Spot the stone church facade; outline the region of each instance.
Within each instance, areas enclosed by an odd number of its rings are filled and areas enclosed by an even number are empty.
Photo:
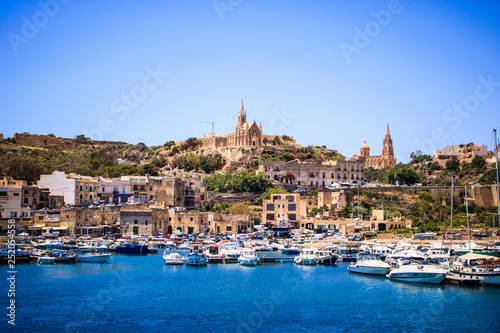
[[[365,139],[364,142],[360,148],[360,154],[358,157],[357,155],[353,156],[352,160],[359,160],[364,162],[364,167],[372,167],[375,169],[381,169],[396,166],[396,160],[394,156],[393,144],[389,129],[389,124],[387,124],[386,134],[385,135],[383,141],[382,155],[370,156],[370,148]]]
[[[240,110],[238,112],[238,122],[234,133],[225,135],[206,134],[200,139],[202,142],[202,148],[236,147],[249,146],[258,146],[262,145],[262,126],[257,124],[255,121],[250,122],[246,122],[246,111],[244,108],[242,99]]]

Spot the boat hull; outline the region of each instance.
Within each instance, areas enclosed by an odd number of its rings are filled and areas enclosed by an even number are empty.
[[[101,255],[82,256],[78,256],[76,260],[78,261],[76,262],[93,262],[97,263],[98,262],[106,262],[109,260],[110,256],[109,254],[99,254]]]
[[[439,274],[433,273],[420,273],[418,274],[408,273],[399,273],[393,274],[389,273],[387,276],[389,279],[403,282],[414,283],[439,284],[444,280],[446,273],[440,273]]]
[[[118,246],[115,248],[115,252],[117,253],[128,254],[145,254],[149,252],[148,250],[148,246],[129,246],[121,247],[123,246]]]
[[[388,274],[390,270],[390,267],[375,267],[371,266],[353,265],[352,264],[348,266],[348,271],[353,273],[369,275],[373,275],[384,276]]]

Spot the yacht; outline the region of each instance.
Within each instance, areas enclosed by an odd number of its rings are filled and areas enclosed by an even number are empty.
[[[446,270],[438,266],[432,265],[425,261],[421,261],[409,260],[411,261],[406,261],[400,264],[398,268],[393,269],[386,275],[389,279],[394,280],[415,283],[421,283],[438,284],[442,282],[447,274]]]
[[[443,250],[439,249],[429,249],[425,254],[429,263],[438,265],[442,267],[442,268],[449,269],[450,265],[450,257],[448,253]]]
[[[370,253],[377,256],[378,257],[382,260],[386,260],[384,259],[389,255],[393,253],[393,249],[386,245],[374,245],[376,246],[372,246],[369,250]]]
[[[165,251],[163,255],[163,257],[165,261],[165,265],[184,265],[186,259],[180,254],[176,252],[174,252],[167,254],[167,251]]]
[[[78,255],[76,259],[77,262],[107,262],[111,256],[110,254],[100,253],[96,253],[94,254]]]
[[[385,262],[386,262],[392,265],[396,266],[399,260],[407,259],[408,260],[426,261],[426,257],[423,252],[412,249],[408,249],[406,250],[402,250],[395,252],[392,253],[386,256]]]
[[[245,266],[255,266],[259,264],[260,260],[255,251],[251,248],[244,248],[241,252],[241,254],[238,259],[240,265]]]
[[[293,259],[296,264],[303,265],[317,265],[318,261],[317,260],[317,255],[318,249],[310,247],[306,247],[301,250],[299,255]]]
[[[354,273],[364,274],[371,275],[385,275],[390,272],[391,267],[390,265],[382,261],[378,256],[374,255],[370,255],[366,256],[360,256],[355,263],[351,263],[348,267],[348,271]]]

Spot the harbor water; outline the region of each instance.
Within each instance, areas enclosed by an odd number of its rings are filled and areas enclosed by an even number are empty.
[[[275,263],[252,267],[243,267],[237,264],[210,264],[206,267],[166,266],[161,253],[144,255],[114,255],[109,263],[90,263],[43,265],[32,263],[16,264],[16,327],[7,324],[8,317],[3,316],[2,331],[35,332],[308,332],[500,332],[500,288],[412,284],[391,281],[385,278],[357,275],[347,272],[347,263],[341,262],[334,266],[301,266],[290,263]],[[10,286],[4,277],[0,287],[6,292]],[[2,304],[8,304],[7,293],[2,291]]]

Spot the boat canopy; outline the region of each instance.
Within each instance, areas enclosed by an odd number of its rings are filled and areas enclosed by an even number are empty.
[[[487,255],[472,253],[468,253],[460,257],[460,259],[473,260],[483,259],[486,260],[494,260],[499,258],[495,258],[497,257]]]

